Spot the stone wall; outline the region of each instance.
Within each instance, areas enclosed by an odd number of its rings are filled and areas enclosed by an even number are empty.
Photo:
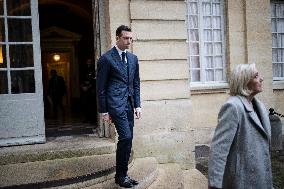
[[[181,164],[183,168],[194,168],[194,142],[193,133],[189,125],[191,105],[188,76],[189,78],[189,70],[187,60],[187,36],[185,20],[186,12],[186,5],[184,1],[150,1],[109,0],[109,7],[111,35],[113,41],[115,38],[115,28],[121,24],[131,25],[134,35],[134,42],[131,50],[139,57],[141,84],[142,112],[142,120],[136,120],[134,132],[134,156],[138,157],[155,156],[160,163],[177,162]],[[116,42],[112,41],[112,46]]]
[[[109,0],[109,26],[111,33],[111,46],[115,44],[115,28],[121,24],[131,25],[134,33],[134,42],[131,50],[139,56],[140,66],[142,105],[143,112],[142,119],[136,121],[134,147],[135,157],[154,156],[161,162],[180,162],[186,169],[194,166],[194,145],[209,144],[213,135],[217,122],[217,116],[221,106],[228,97],[228,87],[205,89],[191,90],[189,84],[189,66],[187,60],[188,51],[186,25],[186,2],[182,1],[153,0],[149,1],[143,0]],[[225,0],[226,35],[226,63],[228,75],[235,65],[243,63],[256,63],[257,67],[264,78],[264,91],[257,96],[263,101],[268,108],[272,107],[277,111],[284,114],[284,84],[277,86],[277,91],[272,80],[272,70],[270,0]]]
[[[283,94],[284,85],[280,85],[280,89],[275,90],[273,86],[272,77],[272,57],[271,51],[272,46],[271,37],[270,0],[266,0],[242,0],[227,0],[225,12],[226,16],[226,36],[227,44],[226,48],[227,54],[227,60],[228,76],[230,71],[235,65],[243,63],[255,63],[264,80],[263,85],[264,91],[257,96],[268,108],[272,107],[277,111],[284,113],[284,92]],[[193,94],[191,98],[193,106],[193,119],[191,119],[191,125],[195,132],[195,138],[196,144],[209,144],[213,135],[215,127],[217,123],[217,115],[221,106],[225,101],[228,96],[228,90],[217,90],[217,92],[205,90],[202,94],[202,90],[197,94]],[[206,116],[206,120],[202,119]]]

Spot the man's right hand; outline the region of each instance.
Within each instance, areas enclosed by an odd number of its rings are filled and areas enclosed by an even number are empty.
[[[109,114],[107,113],[101,113],[101,119],[105,122],[111,122],[112,120]]]

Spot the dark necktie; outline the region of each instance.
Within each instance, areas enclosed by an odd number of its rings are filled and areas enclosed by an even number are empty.
[[[129,79],[129,70],[128,63],[126,61],[126,53],[124,52],[122,52],[122,61],[125,66],[126,66],[128,79]]]
[[[125,59],[126,57],[126,53],[124,52],[122,52],[122,61],[127,67]]]

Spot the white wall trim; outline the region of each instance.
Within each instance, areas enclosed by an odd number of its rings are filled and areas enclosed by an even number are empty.
[[[277,90],[278,89],[284,89],[284,81],[273,81],[272,83],[273,89]]]

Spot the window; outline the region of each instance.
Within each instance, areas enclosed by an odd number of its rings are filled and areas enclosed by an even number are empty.
[[[271,2],[271,13],[272,33],[272,59],[273,79],[275,81],[284,81],[284,2],[282,1],[283,2],[277,1],[279,2]]]
[[[31,93],[35,93],[34,60],[33,54],[32,29],[32,20],[30,7],[30,0],[2,0],[0,3],[0,94],[8,94]]]
[[[187,17],[188,35],[189,53],[188,57],[190,68],[191,84],[195,83],[200,84],[210,84],[222,83],[226,82],[225,50],[224,45],[225,45],[224,32],[224,4],[222,0],[187,0]]]

